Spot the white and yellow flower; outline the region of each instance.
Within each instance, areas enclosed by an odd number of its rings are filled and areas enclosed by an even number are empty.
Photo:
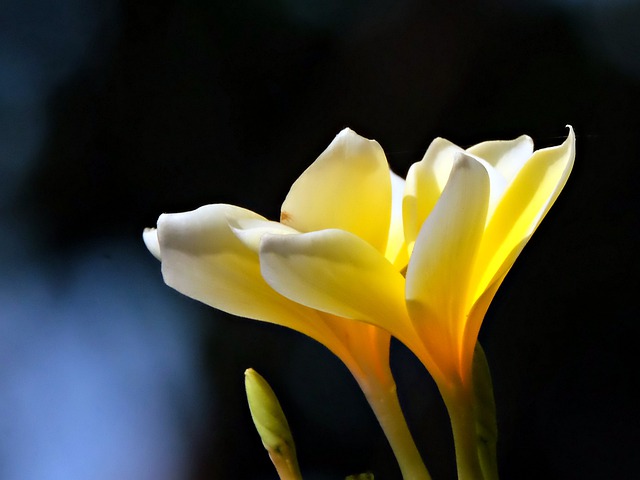
[[[451,414],[457,448],[465,448],[463,438],[469,435],[470,419],[464,416],[470,401],[472,360],[480,326],[490,303],[503,279],[562,189],[571,170],[575,155],[575,138],[572,128],[562,145],[534,151],[532,140],[525,135],[510,141],[489,141],[463,149],[441,138],[434,140],[422,160],[411,167],[405,182],[390,170],[380,145],[345,128],[311,166],[296,180],[283,204],[280,222],[272,222],[252,212],[228,205],[209,205],[191,212],[160,216],[157,229],[144,232],[148,248],[161,259],[165,282],[186,295],[230,313],[291,327],[323,343],[344,361],[357,378],[377,377],[388,383],[388,333],[396,337],[417,355],[436,381]],[[459,467],[461,473],[474,471],[475,466]]]

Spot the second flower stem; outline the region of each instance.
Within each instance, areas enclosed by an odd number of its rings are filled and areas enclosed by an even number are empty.
[[[375,382],[362,382],[360,385],[386,436],[397,460],[404,480],[432,480],[419,453],[409,430],[398,399],[395,383],[382,385]]]

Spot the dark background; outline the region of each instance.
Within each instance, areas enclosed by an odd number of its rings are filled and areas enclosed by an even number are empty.
[[[640,4],[624,0],[468,1],[220,1],[8,0],[0,9],[0,478],[9,480],[88,479],[268,479],[276,476],[250,420],[243,389],[243,370],[252,366],[272,382],[290,419],[305,479],[335,479],[370,469],[378,479],[399,479],[398,469],[370,410],[345,368],[321,346],[295,332],[222,314],[177,294],[162,283],[159,265],[141,243],[141,228],[154,225],[159,213],[181,211],[216,202],[239,204],[275,219],[290,184],[346,125],[382,144],[393,170],[403,176],[437,135],[465,147],[487,139],[510,139],[527,132],[540,147],[562,143],[569,122],[577,132],[577,158],[569,184],[505,281],[484,322],[481,338],[493,371],[500,433],[499,460],[502,479],[629,479],[636,473],[640,434],[638,399],[631,394],[638,386],[638,191],[640,80]],[[446,412],[425,370],[400,344],[391,345],[401,400],[434,480],[456,478]]]

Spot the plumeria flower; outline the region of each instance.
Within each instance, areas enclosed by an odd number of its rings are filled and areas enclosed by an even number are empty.
[[[388,338],[383,330],[398,338],[418,356],[436,381],[451,417],[460,478],[481,479],[473,410],[472,363],[480,325],[490,303],[504,277],[566,183],[575,156],[574,135],[571,127],[566,141],[559,146],[533,151],[533,141],[525,135],[511,141],[487,141],[465,150],[441,138],[433,141],[422,160],[410,167],[406,182],[391,172],[381,147],[347,129],[341,132],[322,155],[294,183],[282,207],[280,222],[271,222],[249,211],[225,205],[211,205],[188,213],[160,216],[157,229],[144,232],[148,247],[161,259],[165,282],[183,293],[228,312],[288,326],[319,340],[340,357],[358,379],[388,373]]]
[[[402,414],[389,364],[390,333],[372,324],[353,321],[358,315],[357,308],[339,315],[287,297],[273,288],[261,262],[265,238],[306,238],[307,232],[347,235],[362,242],[388,266],[390,273],[397,274],[406,263],[406,251],[402,233],[401,204],[404,181],[390,171],[383,151],[377,142],[365,139],[346,128],[293,185],[282,207],[281,222],[274,222],[243,208],[222,204],[207,205],[191,212],[160,215],[156,229],[146,229],[143,237],[148,248],[162,263],[162,271],[165,282],[183,294],[231,314],[281,325],[299,331],[323,344],[344,362],[364,392],[386,435],[398,460],[404,478],[429,479],[429,475],[414,444]],[[326,274],[339,276],[345,274],[339,269]],[[393,314],[393,306],[379,312]],[[337,257],[350,252],[335,251]],[[400,257],[402,265],[394,268]],[[350,270],[353,266],[345,263],[344,267]]]

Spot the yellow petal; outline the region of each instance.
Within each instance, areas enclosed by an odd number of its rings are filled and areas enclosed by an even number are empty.
[[[318,313],[284,298],[267,285],[260,273],[259,260],[257,254],[246,247],[234,234],[228,224],[228,219],[233,219],[237,222],[248,221],[266,221],[262,217],[250,211],[234,206],[217,204],[205,206],[190,212],[162,215],[158,221],[158,235],[162,257],[162,271],[166,283],[183,294],[231,314],[282,325],[300,331],[321,341],[334,335],[326,332],[326,325],[318,319]]]
[[[467,311],[470,306],[468,293],[471,270],[485,225],[490,196],[490,183],[488,173],[484,165],[466,154],[459,154],[448,182],[437,204],[425,222],[418,237],[408,266],[406,278],[406,294],[409,313],[425,344],[443,371],[449,376],[459,374],[458,370]]]
[[[482,243],[476,267],[476,274],[478,278],[476,297],[480,296],[499,270],[504,270],[503,262],[510,260],[507,270],[516,259],[511,253],[515,247],[526,242],[533,233],[559,194],[566,182],[572,168],[575,156],[575,135],[570,126],[568,138],[561,145],[536,151],[522,167],[506,191],[489,221]]]
[[[402,270],[407,264],[408,260],[408,253],[405,245],[402,216],[402,206],[405,187],[405,180],[394,173],[390,171],[392,190],[392,205],[391,222],[389,230],[389,235],[386,249],[385,256],[398,270]]]
[[[448,180],[456,155],[463,152],[461,148],[443,138],[435,138],[428,148],[422,160],[412,165],[407,174],[403,204],[403,222],[405,237],[410,253],[422,225],[435,206]]]
[[[471,365],[474,352],[474,347],[476,343],[483,319],[495,294],[508,272],[510,267],[523,249],[527,241],[523,241],[515,247],[510,252],[507,259],[475,301],[473,305],[470,309],[463,336],[463,354],[461,364]]]
[[[384,254],[388,235],[391,213],[391,185],[389,169],[383,150],[377,142],[365,139],[349,129],[344,129],[318,158],[294,183],[282,206],[281,221],[299,231],[306,232],[331,228],[337,228],[352,232],[367,241]]]
[[[410,254],[415,240],[424,222],[435,206],[449,178],[456,157],[465,151],[463,149],[445,139],[436,138],[429,147],[422,160],[411,166],[407,176],[403,209],[405,240]],[[491,186],[488,211],[490,215],[499,202],[507,186],[508,181],[497,166],[504,166],[507,170],[520,160],[527,147],[526,136],[515,140],[503,142],[497,141],[482,143],[470,148],[467,152],[484,166],[489,176]],[[483,158],[479,153],[488,155],[488,159]]]
[[[263,276],[274,289],[291,300],[334,315],[365,321],[381,327],[396,335],[406,337],[409,324],[404,302],[404,278],[384,257],[365,241],[349,232],[334,229],[296,235],[264,235],[262,242],[260,257]]]
[[[467,149],[467,153],[474,155],[485,160],[491,165],[498,170],[505,179],[507,183],[510,183],[518,172],[533,153],[533,141],[528,135],[523,135],[513,140],[505,141],[487,141],[473,146]]]

